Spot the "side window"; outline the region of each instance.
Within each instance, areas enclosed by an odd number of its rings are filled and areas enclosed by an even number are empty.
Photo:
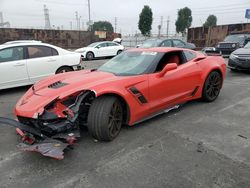
[[[23,47],[12,47],[14,48],[9,48],[1,50],[0,51],[0,62],[4,62],[13,61],[20,60],[24,59]]]
[[[53,57],[54,56],[59,55],[58,51],[56,49],[52,48],[51,49]]]
[[[183,41],[174,39],[173,41],[174,47],[185,47],[185,43]]]
[[[172,43],[171,40],[167,40],[163,41],[164,42],[160,45],[163,47],[172,47]]]
[[[107,43],[102,43],[97,46],[100,48],[107,47]]]
[[[116,43],[110,42],[109,41],[108,46],[118,46],[118,44]]]
[[[29,46],[28,48],[28,52],[29,58],[36,58],[43,57],[52,56],[53,54],[52,50],[51,49],[51,48],[43,46]]]
[[[185,60],[184,59],[181,51],[172,51],[174,52],[169,52],[165,54],[159,62],[156,68],[155,72],[160,72],[167,64],[172,63],[176,63],[178,66],[185,63]]]
[[[190,51],[184,51],[184,55],[185,55],[187,61],[190,61],[196,57],[196,54]]]

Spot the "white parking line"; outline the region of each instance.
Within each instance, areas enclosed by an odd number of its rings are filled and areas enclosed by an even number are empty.
[[[250,100],[250,97],[246,97],[248,98],[245,98],[241,100],[239,100],[239,101],[224,108],[223,108],[217,112],[222,112],[235,107],[236,105],[244,103],[245,101]]]

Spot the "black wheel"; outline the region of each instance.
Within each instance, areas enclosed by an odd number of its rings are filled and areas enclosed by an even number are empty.
[[[119,55],[122,51],[123,50],[118,50],[117,55]]]
[[[93,52],[88,52],[86,55],[86,59],[89,60],[93,60],[94,59],[94,55]]]
[[[104,96],[94,100],[90,108],[88,116],[88,128],[91,135],[98,140],[103,141],[110,141],[114,139],[120,132],[123,120],[123,111],[121,103],[116,97],[112,96]]]
[[[215,100],[218,96],[219,95],[222,84],[222,77],[219,72],[215,71],[212,71],[208,76],[205,82],[202,93],[202,99],[207,102],[211,102]]]
[[[69,67],[63,67],[59,68],[56,72],[56,74],[68,72],[73,71],[73,68]]]

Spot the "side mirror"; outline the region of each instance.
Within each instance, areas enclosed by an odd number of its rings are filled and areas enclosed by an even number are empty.
[[[168,64],[167,64],[159,74],[159,77],[163,77],[166,73],[172,70],[178,69],[176,68],[178,67],[176,63],[170,63]]]
[[[94,47],[98,49],[102,47],[99,46]]]

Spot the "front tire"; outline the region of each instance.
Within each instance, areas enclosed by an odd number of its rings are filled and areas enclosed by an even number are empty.
[[[118,98],[117,98],[113,96],[104,96],[98,98],[94,100],[90,108],[88,116],[88,128],[91,135],[96,139],[100,141],[111,141],[116,137],[119,135],[121,128],[123,120],[123,111],[121,103]]]
[[[63,67],[59,68],[56,72],[56,74],[68,72],[73,71],[73,68],[69,67]]]
[[[205,82],[202,93],[202,97],[203,101],[207,102],[211,102],[215,100],[218,96],[220,92],[222,84],[222,77],[220,73],[216,71],[212,71],[208,76]]]

